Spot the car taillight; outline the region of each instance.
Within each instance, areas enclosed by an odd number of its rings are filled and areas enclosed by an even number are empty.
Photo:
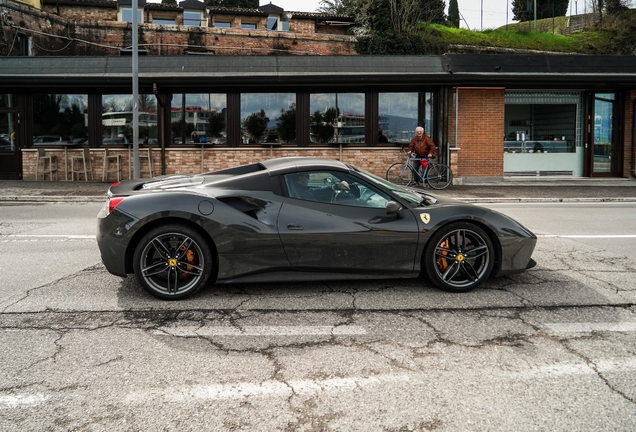
[[[108,213],[110,214],[115,208],[125,197],[112,197],[114,198],[109,198],[108,203]]]

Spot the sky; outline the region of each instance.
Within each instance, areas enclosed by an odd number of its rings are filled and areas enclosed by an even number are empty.
[[[497,28],[509,24],[514,23],[512,9],[512,0],[458,0],[458,5],[460,13],[463,19],[459,25],[463,28],[468,28],[472,30],[477,30]],[[272,0],[260,1],[261,6],[271,2],[287,11],[291,11],[314,12],[320,5],[320,0]],[[578,13],[583,13],[585,0],[571,0],[570,3],[573,8],[576,2]],[[447,9],[449,1],[445,0]]]

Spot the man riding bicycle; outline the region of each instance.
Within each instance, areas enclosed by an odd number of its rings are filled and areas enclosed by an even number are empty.
[[[423,158],[429,158],[434,156],[436,150],[436,146],[431,138],[424,133],[424,128],[419,125],[416,129],[416,136],[411,139],[407,152],[411,153],[412,157]],[[421,166],[424,172],[428,164],[428,160],[413,160],[413,171],[419,172]],[[414,179],[417,183],[421,183],[421,178],[414,173]]]

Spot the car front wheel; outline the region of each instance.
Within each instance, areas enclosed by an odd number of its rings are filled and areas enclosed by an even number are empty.
[[[174,300],[186,298],[198,292],[208,281],[212,272],[213,264],[212,252],[208,244],[202,236],[194,230],[182,225],[165,225],[153,229],[144,236],[138,244],[135,250],[133,261],[134,272],[137,280],[149,293],[158,298]]]
[[[483,229],[471,223],[463,222],[455,222],[439,229],[430,239],[424,253],[424,268],[427,276],[436,286],[444,290],[454,292],[468,292],[481,284],[490,276],[494,263],[494,251],[492,242]]]

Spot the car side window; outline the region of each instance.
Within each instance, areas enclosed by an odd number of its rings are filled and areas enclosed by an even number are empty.
[[[303,200],[359,207],[385,208],[390,197],[359,178],[346,173],[325,171],[307,171],[296,173],[291,173],[284,176],[288,191],[290,197]]]

